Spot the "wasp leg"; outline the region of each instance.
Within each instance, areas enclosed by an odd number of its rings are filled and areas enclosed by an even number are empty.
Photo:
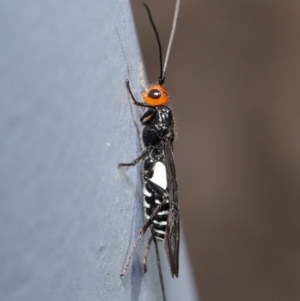
[[[167,198],[168,196],[168,191],[164,189],[155,183],[150,180],[150,181],[148,180],[146,184],[148,189],[149,189],[149,192],[153,193],[158,197]]]
[[[133,166],[137,164],[140,161],[146,157],[153,149],[153,147],[150,147],[148,148],[137,158],[132,162],[130,163],[122,163],[118,164],[118,168],[123,167]]]
[[[135,105],[143,107],[152,108],[152,106],[139,102],[136,100],[131,90],[129,81],[127,78],[125,82],[126,84],[126,86],[128,90]]]
[[[147,261],[150,248],[152,241],[154,236],[153,235],[151,230],[151,234],[152,234],[149,239],[147,246],[146,246],[144,255],[143,260],[143,273],[146,273],[147,271]]]
[[[139,242],[149,227],[150,227],[154,220],[161,208],[167,201],[167,199],[164,199],[156,208],[146,223],[139,232],[139,234],[133,246],[127,259],[123,268],[123,270],[120,276],[125,276],[127,272],[129,264],[130,264],[131,260]]]
[[[163,298],[164,301],[166,301],[166,296],[165,291],[163,278],[161,266],[159,252],[157,242],[154,231],[153,226],[150,226],[151,234],[152,235],[155,246],[157,261],[157,263],[159,274],[161,286]]]

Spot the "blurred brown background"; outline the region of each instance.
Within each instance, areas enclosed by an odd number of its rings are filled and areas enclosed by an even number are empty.
[[[179,179],[181,215],[201,301],[300,300],[300,98],[300,1],[251,0],[235,1],[182,0],[178,25],[167,71],[166,81],[179,130],[179,137],[175,144],[175,153]],[[132,0],[133,7],[149,80],[155,82],[159,74],[158,49],[150,23],[140,1]],[[161,38],[164,51],[166,50],[176,0],[148,0]]]

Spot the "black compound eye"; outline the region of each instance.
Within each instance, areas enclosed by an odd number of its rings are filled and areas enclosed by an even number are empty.
[[[159,99],[161,96],[161,92],[157,89],[153,89],[149,91],[148,96],[149,97],[153,99]]]

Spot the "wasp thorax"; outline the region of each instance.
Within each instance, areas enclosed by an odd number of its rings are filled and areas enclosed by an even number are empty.
[[[168,100],[168,94],[165,88],[161,85],[153,85],[142,93],[142,96],[144,100],[144,102],[152,106],[159,106],[165,104]]]

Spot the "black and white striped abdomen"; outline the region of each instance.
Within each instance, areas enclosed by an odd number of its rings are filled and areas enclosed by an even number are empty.
[[[157,206],[163,201],[163,196],[167,190],[167,178],[165,165],[161,161],[157,161],[152,165],[151,170],[152,176],[144,181],[144,210],[147,221]],[[167,221],[168,214],[169,210],[169,200],[165,205],[163,205],[156,216],[153,221],[153,227],[155,232],[155,236],[157,239],[164,240],[165,236]]]

